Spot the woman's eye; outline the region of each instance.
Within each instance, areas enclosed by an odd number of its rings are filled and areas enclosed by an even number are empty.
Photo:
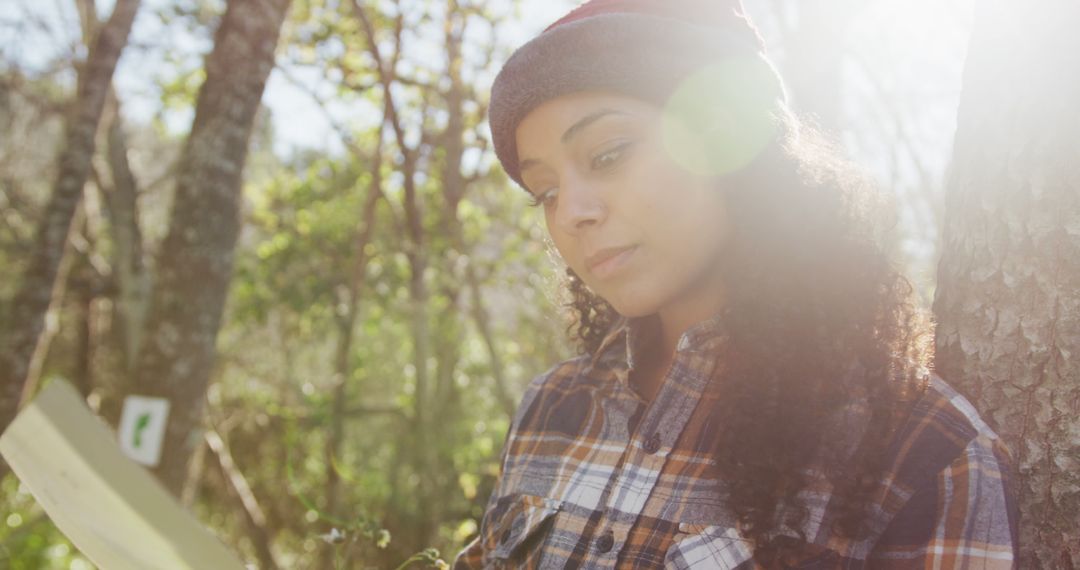
[[[547,205],[553,201],[553,194],[555,191],[554,187],[552,189],[533,195],[529,205],[532,207],[537,207],[543,205]]]
[[[602,170],[610,167],[618,163],[626,154],[632,143],[626,142],[601,153],[592,159],[592,168],[598,170]]]

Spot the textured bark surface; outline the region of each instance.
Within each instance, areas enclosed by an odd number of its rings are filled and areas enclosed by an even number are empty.
[[[206,62],[206,79],[198,95],[194,122],[179,162],[175,195],[168,232],[159,252],[155,282],[135,368],[136,393],[169,398],[171,406],[161,463],[154,471],[172,493],[179,495],[186,476],[188,460],[202,436],[200,430],[206,391],[215,356],[215,342],[232,273],[234,251],[239,229],[242,175],[251,130],[268,76],[274,65],[274,52],[289,0],[231,0],[215,35],[214,47]]]
[[[101,396],[99,412],[111,425],[118,426],[122,409],[122,397],[131,390],[131,378],[151,286],[150,273],[144,263],[144,249],[139,220],[138,198],[140,190],[128,159],[128,145],[118,99],[112,95],[108,103],[110,122],[107,134],[107,147],[108,183],[101,186],[110,244],[110,298],[107,336],[103,339],[95,357],[100,368],[95,388]]]
[[[143,250],[142,237],[138,219],[138,185],[128,160],[128,146],[118,100],[112,96],[111,101],[114,111],[107,135],[107,160],[112,183],[105,193],[111,241],[113,245],[112,267],[114,283],[117,292],[113,315],[118,341],[121,347],[125,371],[130,371],[134,364],[149,285],[148,274],[143,264]]]
[[[963,84],[951,177],[947,193],[943,248],[934,310],[938,318],[937,367],[943,377],[967,396],[1012,449],[1021,516],[1021,552],[1018,568],[1080,568],[1080,163],[1080,34],[1080,4],[1062,0],[1023,3],[990,0],[979,3]]]
[[[45,319],[56,284],[67,237],[90,170],[95,146],[95,137],[115,69],[130,32],[140,0],[117,0],[113,13],[90,44],[87,60],[78,74],[76,92],[65,123],[65,131],[58,159],[56,182],[37,231],[30,259],[14,296],[9,320],[0,327],[0,433],[10,422],[16,413],[35,349],[45,325]]]

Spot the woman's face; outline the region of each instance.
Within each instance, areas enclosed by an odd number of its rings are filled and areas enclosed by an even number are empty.
[[[662,136],[662,109],[641,100],[606,92],[580,92],[550,100],[528,114],[515,131],[523,181],[545,214],[548,231],[562,258],[587,285],[623,315],[633,317],[671,311],[690,324],[714,310],[723,279],[716,262],[730,232],[723,197],[714,180],[687,171],[666,152]]]

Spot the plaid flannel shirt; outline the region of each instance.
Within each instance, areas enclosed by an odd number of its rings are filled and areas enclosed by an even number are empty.
[[[747,569],[760,567],[752,561],[752,545],[740,537],[732,513],[725,506],[725,492],[708,453],[712,413],[719,390],[707,390],[717,358],[709,356],[726,345],[723,312],[690,328],[679,340],[674,361],[651,404],[644,402],[627,381],[635,351],[647,337],[631,318],[607,336],[593,357],[581,356],[560,363],[531,381],[517,410],[502,450],[500,475],[481,522],[478,536],[457,555],[453,568],[670,568]],[[854,541],[828,531],[831,518],[829,484],[821,477],[801,494],[811,512],[802,529],[811,545],[795,568],[938,568],[1013,569],[1017,542],[1017,514],[1009,480],[1010,456],[1007,447],[979,417],[970,403],[933,374],[928,385],[890,447],[891,466],[882,479],[865,540]],[[857,442],[859,406],[848,406],[833,435]]]

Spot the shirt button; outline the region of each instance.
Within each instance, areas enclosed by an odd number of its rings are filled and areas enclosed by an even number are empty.
[[[613,548],[614,540],[613,532],[610,530],[597,539],[596,546],[597,550],[601,553],[607,553]]]
[[[658,452],[660,448],[661,444],[661,437],[659,432],[654,432],[644,444],[644,449],[646,453],[650,454],[654,454]]]

